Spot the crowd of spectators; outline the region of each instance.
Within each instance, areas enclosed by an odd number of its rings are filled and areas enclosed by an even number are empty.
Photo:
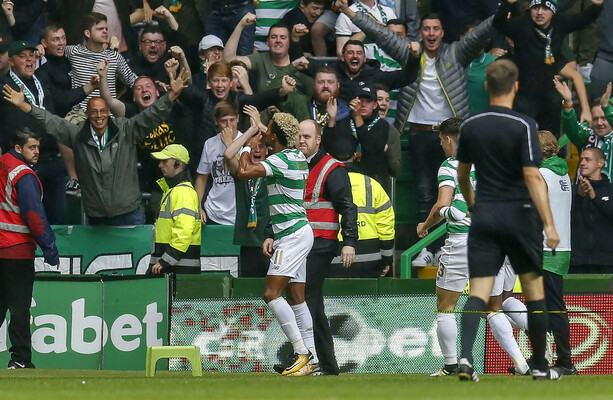
[[[315,120],[322,132],[322,147],[337,160],[351,160],[352,185],[373,179],[380,204],[401,204],[407,199],[394,198],[394,179],[406,164],[414,177],[414,191],[418,194],[415,221],[425,221],[437,197],[437,170],[445,157],[438,135],[440,123],[451,117],[465,118],[484,109],[489,102],[484,88],[485,68],[498,57],[511,57],[519,66],[519,91],[515,103],[517,110],[536,118],[539,126],[559,136],[565,133],[579,150],[597,146],[603,152],[581,155],[582,166],[602,161],[602,175],[577,173],[579,205],[594,200],[594,192],[603,205],[581,205],[581,234],[573,236],[573,246],[597,231],[600,238],[610,234],[613,218],[606,209],[605,190],[589,180],[609,182],[613,110],[607,83],[613,81],[613,0],[2,0],[0,13],[0,85],[5,91],[0,101],[0,154],[8,151],[11,135],[16,129],[27,127],[42,136],[39,161],[34,168],[44,188],[43,205],[50,224],[65,224],[67,211],[67,194],[81,196],[87,223],[100,225],[153,224],[163,195],[155,181],[161,176],[157,161],[150,156],[173,143],[184,145],[191,160],[188,168],[200,201],[201,224],[235,225],[235,244],[241,245],[241,257],[259,261],[244,276],[264,276],[266,260],[261,258],[258,242],[264,242],[268,211],[266,189],[260,180],[242,181],[236,177],[235,156],[223,152],[253,124],[265,128],[275,111],[292,113],[299,120]],[[379,241],[379,266],[363,268],[361,276],[388,273],[393,242],[393,213],[386,216],[387,226],[370,231],[366,240],[371,253],[373,241]],[[420,254],[416,264],[432,261],[442,242],[436,241]],[[582,258],[573,272],[598,272],[600,266]],[[185,77],[185,88],[175,97],[171,84],[178,76]],[[408,138],[408,160],[401,160],[401,137]],[[603,271],[613,270],[613,257],[600,257]],[[252,158],[256,161],[265,158],[268,149],[253,149]],[[30,107],[16,107],[14,99],[22,93]],[[374,200],[364,197],[362,207]],[[585,215],[603,213],[593,220]],[[338,277],[348,272],[338,269]]]

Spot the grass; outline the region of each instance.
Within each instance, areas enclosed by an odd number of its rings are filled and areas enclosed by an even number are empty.
[[[481,375],[481,382],[459,382],[456,377],[434,378],[420,374],[345,374],[337,377],[331,376],[288,378],[272,373],[216,373],[204,372],[203,377],[195,378],[188,372],[158,372],[155,378],[146,378],[143,371],[41,370],[0,370],[0,399],[80,399],[109,399],[116,400],[131,399],[162,400],[181,399],[303,399],[364,399],[375,400],[398,399],[463,399],[478,400],[515,399],[519,400],[536,399],[544,400],[581,399],[610,399],[613,376],[602,375],[566,376],[559,382],[535,381],[528,377],[489,375]]]

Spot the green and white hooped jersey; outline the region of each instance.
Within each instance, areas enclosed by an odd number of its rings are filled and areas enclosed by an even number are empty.
[[[265,160],[261,162],[266,171],[270,214],[275,241],[296,231],[308,223],[306,212],[303,206],[304,197],[309,170],[307,161],[303,153],[296,149],[286,149],[270,156]]]
[[[257,51],[269,51],[266,41],[270,27],[281,20],[286,13],[299,6],[299,0],[260,0],[256,7],[256,17],[257,17],[254,46]]]
[[[447,231],[450,233],[468,233],[471,221],[468,215],[468,207],[459,186],[457,170],[459,163],[454,157],[450,157],[441,164],[438,173],[438,187],[449,186],[455,189],[452,202],[448,211],[444,216],[447,221]],[[476,190],[476,179],[474,165],[471,167],[470,178],[471,186]]]

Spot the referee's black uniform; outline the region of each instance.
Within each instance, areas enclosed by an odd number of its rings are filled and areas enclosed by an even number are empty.
[[[542,274],[543,225],[525,182],[523,167],[540,167],[542,156],[536,122],[531,118],[505,107],[490,106],[486,111],[469,118],[462,124],[458,141],[457,158],[460,163],[475,165],[477,188],[468,240],[468,264],[471,278],[496,276],[502,264],[506,254],[509,258],[517,274],[535,272]],[[481,298],[471,296],[466,303],[462,317],[462,356],[473,365],[472,348],[478,327],[480,312],[486,310],[486,304]],[[545,372],[548,368],[544,355],[547,325],[546,315],[542,313],[530,313],[528,320],[530,337],[534,351],[533,362],[535,368]],[[544,299],[527,303],[528,312],[546,311]]]
[[[461,127],[458,142],[457,159],[461,162],[475,165],[476,179],[478,183],[468,242],[468,254],[470,277],[496,276],[507,254],[517,274],[542,270],[542,224],[524,181],[523,166],[539,167],[542,161],[542,157],[536,124],[532,118],[506,108],[492,106],[485,111],[466,120]]]

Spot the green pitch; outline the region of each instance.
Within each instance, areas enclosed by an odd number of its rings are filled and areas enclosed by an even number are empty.
[[[433,378],[419,374],[402,375],[396,374],[345,374],[337,377],[329,376],[289,378],[272,373],[251,374],[245,373],[238,374],[204,372],[204,377],[196,378],[185,372],[158,372],[156,377],[146,378],[143,372],[123,371],[43,370],[0,370],[0,398],[14,400],[21,399],[70,400],[74,399],[153,400],[221,399],[225,400],[240,399],[306,399],[310,400],[331,399],[367,399],[371,400],[404,399],[419,400],[423,399],[480,400],[510,399],[514,400],[609,399],[613,398],[613,376],[567,376],[558,382],[534,381],[529,377],[482,375],[480,382],[459,382],[457,377]]]

